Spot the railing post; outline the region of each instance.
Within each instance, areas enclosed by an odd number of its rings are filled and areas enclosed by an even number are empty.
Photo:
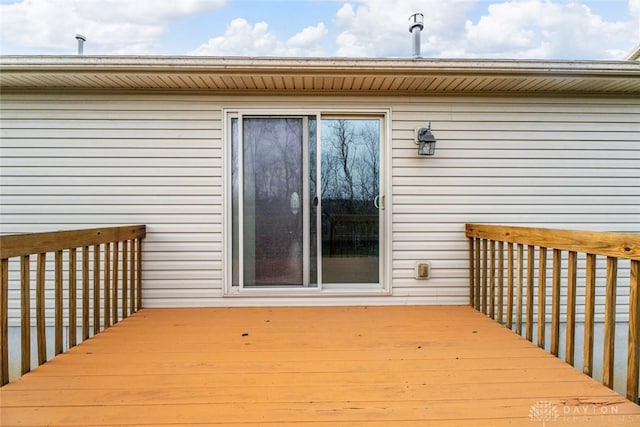
[[[21,264],[21,373],[24,374],[30,371],[31,366],[30,331],[31,327],[30,322],[30,259],[29,255],[25,255],[21,257],[20,266]]]
[[[596,269],[596,256],[593,254],[587,254],[586,265],[585,300],[585,320],[584,324],[583,373],[591,376],[593,372],[594,322],[595,308]]]
[[[475,302],[474,306],[476,310],[481,310],[481,239],[476,239],[475,244],[475,260],[476,258],[475,267]]]
[[[111,247],[110,243],[105,243],[104,248],[104,269],[103,273],[104,279],[104,291],[103,295],[104,301],[104,329],[108,328],[111,324],[110,320],[111,312],[110,300],[111,296],[110,281],[110,275],[111,271],[110,260]]]
[[[69,347],[72,347],[76,345],[77,339],[76,335],[77,333],[76,329],[77,317],[77,302],[76,298],[77,282],[77,252],[76,248],[72,248],[69,252],[69,311],[68,318],[69,316]]]
[[[557,357],[559,356],[560,324],[560,304],[561,282],[561,265],[562,255],[560,249],[553,249],[552,284],[552,316],[550,352]]]
[[[39,253],[37,259],[36,292],[36,324],[38,360],[38,364],[40,365],[46,362],[47,358],[46,343],[45,304],[45,284],[46,262],[46,253]]]
[[[115,325],[118,321],[118,297],[119,275],[119,242],[113,242],[113,272],[112,295],[112,324]]]
[[[517,267],[516,300],[516,329],[518,334],[522,336],[523,306],[523,300],[522,302],[523,294],[523,245],[518,243],[517,248],[517,260],[518,262]]]
[[[546,285],[547,263],[547,247],[539,247],[538,285],[538,328],[537,345],[541,348],[545,349],[546,314]]]
[[[483,314],[487,315],[488,287],[488,243],[487,239],[483,239],[482,242],[482,300],[481,305]]]
[[[497,320],[501,325],[503,322],[504,308],[504,304],[503,300],[504,296],[504,244],[502,241],[498,241],[498,295]]]
[[[137,302],[136,307],[136,311],[142,308],[142,238],[138,238],[136,241],[137,254],[136,259],[137,266],[136,271],[137,269],[136,284],[137,285],[136,294]]]
[[[122,247],[122,319],[128,318],[128,241],[124,239]]]
[[[513,316],[514,294],[514,247],[513,243],[509,242],[507,246],[507,265],[508,276],[507,281],[508,285],[507,292],[507,314],[506,327],[511,330],[513,326]]]
[[[63,282],[63,252],[59,250],[55,252],[55,349],[54,354],[57,355],[63,352]]]
[[[9,381],[8,339],[8,272],[9,268],[8,263],[8,259],[1,259],[0,262],[0,386],[6,385]]]
[[[94,245],[93,248],[93,317],[93,335],[95,335],[99,332],[100,328],[100,251],[101,245]]]
[[[531,245],[527,245],[527,264],[526,307],[526,339],[531,342],[533,341],[533,309],[534,297],[533,293],[534,275],[535,247]]]
[[[575,355],[575,326],[576,304],[576,292],[577,270],[577,253],[574,251],[569,251],[568,258],[567,300],[567,319],[566,324],[565,361],[569,364],[574,365]]]
[[[84,245],[82,253],[82,331],[83,341],[89,339],[89,247]]]
[[[474,239],[470,237],[468,239],[468,258],[469,280],[469,305],[473,307],[475,300],[475,279],[474,275],[475,271],[474,264]]]
[[[612,389],[614,382],[614,363],[615,341],[615,320],[616,298],[617,268],[617,258],[607,256],[606,291],[605,306],[604,341],[603,372],[603,384]]]
[[[495,269],[496,269],[495,240],[491,240],[489,249],[490,253],[490,258],[489,281],[489,290],[490,288],[489,297],[489,316],[495,320],[495,300],[496,296]]]
[[[627,398],[635,403],[640,403],[638,400],[639,396],[639,379],[640,371],[639,367],[640,359],[640,261],[632,260],[630,267],[630,285],[629,308],[629,329],[627,367]]]

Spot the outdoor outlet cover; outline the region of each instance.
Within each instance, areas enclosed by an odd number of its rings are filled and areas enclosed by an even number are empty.
[[[418,262],[416,265],[416,279],[421,280],[425,280],[430,278],[431,263],[427,262]]]

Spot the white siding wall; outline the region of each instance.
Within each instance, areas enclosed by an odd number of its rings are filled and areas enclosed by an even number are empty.
[[[640,232],[640,105],[635,99],[378,97],[365,98],[319,97],[217,97],[206,95],[2,95],[2,233],[45,231],[125,224],[148,224],[144,261],[144,305],[148,307],[265,304],[260,300],[222,298],[222,107],[330,108],[337,106],[392,108],[392,220],[393,296],[356,299],[308,297],[299,300],[269,298],[268,304],[404,303],[467,304],[467,251],[463,224],[470,222]],[[438,141],[436,157],[418,158],[412,129],[430,123]],[[415,281],[413,269],[417,260],[432,261],[432,280]],[[11,307],[17,307],[19,296],[12,281]]]

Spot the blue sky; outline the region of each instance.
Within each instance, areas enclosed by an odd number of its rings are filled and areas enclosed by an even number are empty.
[[[408,19],[411,13],[420,12],[425,15],[425,28],[422,34],[422,56],[440,58],[589,59],[624,59],[640,42],[640,0],[392,0],[361,0],[345,1],[323,0],[67,0],[0,0],[1,54],[75,54],[76,46],[75,33],[86,35],[85,55],[171,55],[321,57],[411,57],[411,39],[408,30]]]

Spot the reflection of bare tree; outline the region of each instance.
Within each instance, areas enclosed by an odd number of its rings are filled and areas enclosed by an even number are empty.
[[[322,193],[323,199],[341,200],[351,203],[356,200],[361,201],[372,201],[379,194],[379,126],[377,120],[342,120],[328,120],[323,137],[322,170]]]
[[[357,170],[359,178],[359,187],[361,199],[366,200],[374,199],[379,193],[379,128],[376,123],[366,121],[358,133],[360,145],[358,152]]]
[[[341,199],[350,201],[354,199],[354,184],[352,172],[355,158],[354,134],[352,121],[344,120],[334,120],[329,122],[328,127],[332,130],[327,136],[327,141],[331,146],[331,150],[329,154],[332,158],[328,160],[331,167],[334,171],[338,166],[341,177],[339,181],[335,175],[336,181],[333,183]]]

